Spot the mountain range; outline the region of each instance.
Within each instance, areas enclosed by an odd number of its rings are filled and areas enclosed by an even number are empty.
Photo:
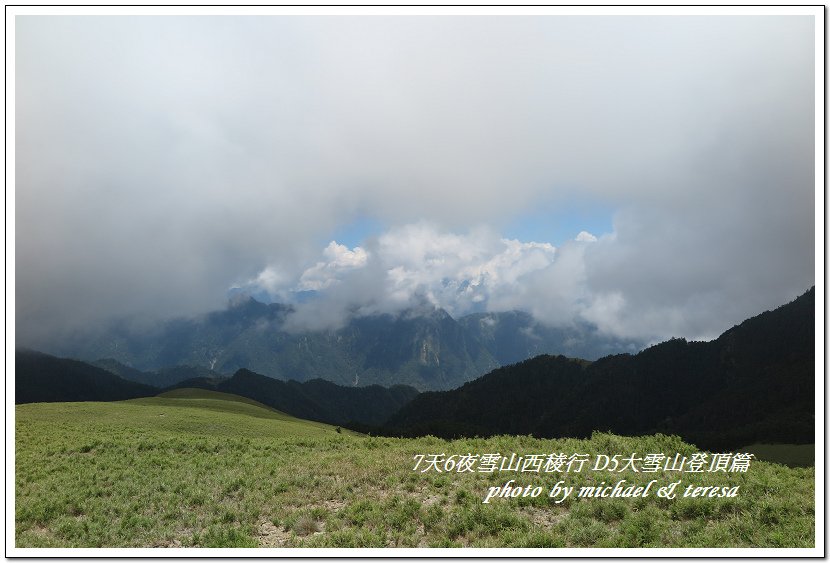
[[[153,386],[126,380],[102,368],[77,360],[56,357],[31,350],[17,349],[15,355],[15,403],[89,401],[115,401],[156,395],[160,390]]]
[[[551,327],[540,323],[525,312],[479,313],[455,319],[442,309],[432,308],[406,311],[396,315],[387,314],[355,317],[340,329],[296,332],[287,328],[286,320],[295,310],[289,305],[260,303],[250,297],[236,301],[225,310],[213,312],[198,318],[172,320],[144,330],[135,330],[124,324],[112,327],[104,336],[76,342],[72,346],[57,350],[57,354],[88,360],[120,372],[123,377],[155,385],[176,383],[175,373],[161,374],[166,368],[185,365],[228,376],[243,368],[278,379],[302,381],[322,379],[346,386],[409,384],[420,391],[451,389],[497,368],[544,353],[594,359],[608,354],[642,349],[644,343],[602,336],[592,325],[580,324],[567,327]]]
[[[199,378],[182,381],[171,388],[200,388],[252,398],[266,405],[300,418],[353,427],[370,428],[380,426],[392,415],[418,395],[418,391],[409,386],[397,385],[388,388],[377,385],[357,387],[345,387],[320,379],[302,382],[278,380],[241,368],[231,378]]]
[[[412,436],[430,434],[445,437],[529,434],[539,437],[585,437],[598,430],[627,435],[660,433],[677,435],[700,446],[710,448],[737,447],[758,441],[798,443],[813,443],[815,423],[815,288],[786,305],[744,321],[710,342],[691,342],[675,338],[634,354],[610,355],[594,362],[544,355],[495,371],[451,391],[422,393],[390,418],[384,430],[385,434]]]
[[[15,356],[15,403],[97,401],[114,401],[153,396],[175,388],[203,388],[247,397],[297,417],[339,425],[379,426],[405,404],[417,396],[418,390],[405,386],[382,387],[376,385],[361,387],[345,387],[321,380],[284,382],[241,369],[232,377],[214,376],[204,369],[182,367],[172,369],[182,375],[190,373],[193,377],[169,386],[159,387],[130,381],[101,367],[77,360],[56,357],[31,350],[17,349]],[[158,378],[158,374],[141,373],[141,377]],[[124,366],[113,366],[122,371]]]
[[[814,287],[792,302],[742,322],[711,342],[691,342],[675,338],[633,354],[608,355],[595,361],[543,354],[500,368],[451,390],[419,393],[413,386],[341,385],[320,379],[282,381],[241,367],[230,377],[204,367],[178,366],[151,372],[140,371],[110,359],[94,365],[19,348],[15,361],[15,403],[65,401],[109,401],[156,395],[163,389],[195,387],[245,396],[297,417],[346,426],[360,431],[397,436],[433,435],[447,437],[515,434],[542,437],[585,437],[598,430],[626,435],[673,434],[707,449],[733,448],[753,443],[812,443],[815,439],[815,291]],[[496,351],[505,362],[517,348],[507,334],[498,336],[498,325],[473,317],[465,321],[483,330],[476,341],[487,343],[485,329],[493,329],[490,343],[507,343]],[[400,350],[368,347],[364,352],[367,364],[388,365]],[[457,331],[458,342],[464,342],[463,326],[436,312],[437,324]],[[403,328],[412,328],[411,319],[385,319]],[[400,334],[387,334],[388,341],[407,340]],[[274,307],[248,303],[253,307],[276,311]]]

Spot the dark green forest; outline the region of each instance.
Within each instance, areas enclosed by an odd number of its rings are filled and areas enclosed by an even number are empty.
[[[395,414],[381,431],[391,435],[416,436],[430,434],[442,437],[487,436],[498,434],[529,434],[539,437],[588,437],[595,430],[627,435],[660,433],[675,434],[703,448],[735,447],[759,441],[795,443],[814,442],[815,379],[814,288],[791,303],[750,319],[729,330],[712,342],[691,342],[675,338],[633,355],[625,354],[609,356],[593,362],[544,355],[500,369],[451,391],[423,393]]]
[[[202,368],[179,366],[157,373],[142,373],[147,379],[165,381],[171,372],[190,378],[168,386],[158,387],[129,381],[103,369],[77,360],[65,359],[27,350],[17,350],[16,355],[16,403],[96,401],[113,401],[154,396],[164,391],[179,388],[200,388],[235,394],[250,398],[299,418],[341,425],[379,425],[419,393],[413,388],[401,385],[387,388],[376,385],[361,387],[346,387],[322,380],[284,382],[242,369],[231,378],[223,377]],[[120,369],[124,366],[113,366]]]
[[[701,447],[714,449],[736,447],[757,442],[805,444],[814,442],[815,380],[815,292],[813,288],[793,302],[743,322],[709,343],[672,339],[635,354],[616,354],[593,361],[544,354],[494,371],[453,390],[421,393],[411,386],[344,386],[320,379],[305,381],[283,381],[241,368],[230,378],[203,367],[177,366],[146,373],[111,360],[99,362],[98,366],[26,350],[16,351],[16,402],[110,401],[155,395],[170,388],[198,387],[247,397],[297,417],[349,427],[362,432],[399,436],[432,435],[449,438],[512,434],[548,438],[589,436],[596,430],[626,435],[673,434]],[[374,350],[370,346],[366,353],[382,364],[397,356],[396,349]]]

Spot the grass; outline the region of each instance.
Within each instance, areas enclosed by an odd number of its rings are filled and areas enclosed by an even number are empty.
[[[209,399],[226,401],[244,403],[277,413],[285,414],[259,402],[249,398],[237,395],[198,388],[181,388],[163,392],[152,399],[164,398],[165,399]]]
[[[597,433],[589,440],[540,440],[525,436],[447,441],[435,438],[401,439],[370,437],[294,418],[242,398],[209,392],[180,390],[160,397],[113,403],[59,403],[16,406],[16,547],[139,547],[162,546],[251,547],[809,547],[815,546],[814,469],[755,462],[747,473],[690,474],[596,473],[547,474],[427,473],[412,470],[415,454],[518,453],[560,452],[600,454],[656,452],[689,454],[697,449],[671,436],[629,438]],[[504,498],[481,504],[488,489],[514,477],[519,485],[543,485],[546,489],[563,478],[576,487],[621,479],[646,484],[650,479],[675,480],[682,477],[684,484],[741,486],[738,498],[573,499],[555,505],[546,493],[536,498]]]

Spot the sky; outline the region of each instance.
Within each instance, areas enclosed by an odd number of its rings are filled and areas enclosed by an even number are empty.
[[[297,305],[291,322],[297,330],[336,328],[353,316],[397,312],[426,303],[458,316],[477,311],[525,310],[552,326],[588,321],[609,335],[655,341],[673,337],[708,339],[753,315],[786,303],[815,284],[815,24],[809,16],[378,16],[364,17],[310,16],[15,16],[15,312],[17,345],[41,347],[120,318],[146,322],[222,309],[239,292]]]

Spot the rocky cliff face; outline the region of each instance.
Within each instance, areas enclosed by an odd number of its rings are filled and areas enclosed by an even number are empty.
[[[609,353],[638,350],[639,343],[609,340],[600,336],[589,326],[553,328],[538,324],[529,314],[517,312],[478,314],[456,320],[441,309],[409,311],[396,315],[377,315],[354,318],[340,329],[297,333],[286,329],[286,319],[292,310],[290,306],[262,303],[250,299],[237,302],[226,310],[208,314],[201,318],[174,320],[140,333],[117,327],[105,336],[57,353],[91,360],[111,358],[135,369],[151,371],[174,365],[197,366],[227,374],[243,368],[276,378],[303,381],[318,378],[349,386],[408,384],[420,390],[440,390],[454,388],[493,369],[543,353],[549,353],[593,359]]]

